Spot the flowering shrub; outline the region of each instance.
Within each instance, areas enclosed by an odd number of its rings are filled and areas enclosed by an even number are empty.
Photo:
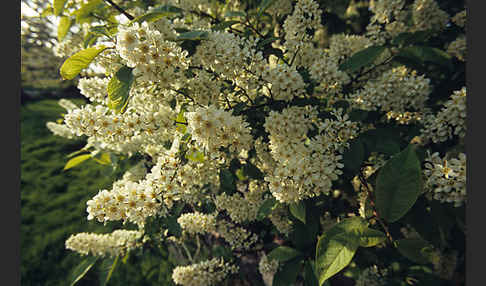
[[[68,31],[55,52],[66,59],[59,72],[64,79],[79,78],[79,89],[90,103],[78,107],[63,101],[66,112],[61,121],[46,125],[55,134],[70,138],[85,136],[88,144],[66,164],[66,170],[90,158],[109,165],[128,157],[140,157],[139,164],[87,202],[87,219],[105,223],[118,221],[135,230],[102,235],[81,233],[66,240],[66,247],[83,255],[119,256],[153,247],[167,247],[177,264],[171,277],[176,285],[335,285],[346,278],[358,285],[430,285],[460,281],[464,271],[464,244],[464,209],[466,202],[466,90],[464,78],[466,12],[463,5],[443,8],[435,0],[406,0],[345,1],[347,9],[341,13],[334,1],[199,1],[185,0],[151,1],[53,0],[52,11]],[[335,33],[328,24],[335,14],[353,21],[352,12],[369,16],[362,30]],[[102,70],[106,77],[89,76],[89,69]]]

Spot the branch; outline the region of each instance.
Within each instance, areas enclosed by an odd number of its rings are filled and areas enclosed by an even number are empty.
[[[111,0],[105,0],[103,1],[107,2],[113,7],[128,18],[130,20],[132,20],[136,18],[125,11],[125,10],[120,7]]]

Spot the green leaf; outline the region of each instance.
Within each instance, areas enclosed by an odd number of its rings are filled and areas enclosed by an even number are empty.
[[[220,23],[213,26],[212,29],[212,30],[216,31],[220,31],[224,30],[229,27],[230,27],[235,24],[240,23],[240,21],[232,20],[228,21],[224,21]]]
[[[387,48],[384,46],[372,46],[358,52],[354,54],[349,58],[344,61],[339,67],[340,70],[351,72],[358,71],[360,68],[371,65]]]
[[[360,235],[366,228],[366,224],[364,220],[359,217],[351,217],[344,220],[333,226],[320,237],[319,238],[316,248],[316,270],[319,281],[319,285],[321,285],[328,279],[346,267],[351,261],[356,251],[360,245]]]
[[[360,246],[363,247],[372,247],[377,245],[385,241],[386,240],[386,236],[383,232],[373,229],[369,228],[365,228],[360,234],[359,241]]]
[[[277,260],[280,262],[285,262],[297,257],[298,256],[302,254],[301,252],[297,250],[287,246],[279,246],[271,251],[268,255],[268,258],[272,260]]]
[[[94,160],[98,163],[104,165],[108,165],[112,163],[110,153],[98,153],[97,155],[93,157],[93,161]]]
[[[295,259],[287,262],[278,270],[274,276],[272,286],[288,286],[295,285],[295,281],[300,273],[302,261],[301,259]]]
[[[83,69],[87,68],[96,56],[102,52],[108,47],[101,45],[100,46],[92,47],[82,50],[76,53],[67,59],[62,65],[60,69],[60,73],[63,79],[68,80],[74,79]]]
[[[243,11],[227,11],[224,16],[225,17],[246,17],[246,13]]]
[[[258,49],[267,45],[279,39],[278,37],[270,37],[265,39],[264,39],[258,42],[257,45],[257,49]]]
[[[322,285],[325,281],[339,272],[347,266],[351,261],[359,246],[359,241],[357,236],[344,233],[341,233],[331,236],[325,234],[318,240],[316,252],[316,270],[319,280],[319,285]]]
[[[204,154],[202,152],[195,150],[197,151],[188,151],[186,154],[186,158],[192,161],[203,163],[205,159],[204,158]]]
[[[424,42],[425,41],[432,35],[433,31],[428,30],[426,31],[419,31],[411,33],[412,32],[405,32],[401,33],[394,38],[391,42],[392,45],[403,46]]]
[[[131,86],[134,80],[132,72],[132,68],[126,66],[122,66],[115,74],[110,80],[107,86],[107,90],[109,102],[108,105],[109,107],[119,113],[122,113],[126,110],[130,93]]]
[[[414,204],[421,192],[422,188],[422,182],[420,162],[415,151],[415,146],[410,144],[407,148],[394,156],[380,169],[377,176],[375,193],[376,199],[376,207],[380,216],[389,222],[394,222],[401,218]]]
[[[103,260],[100,268],[101,268],[99,275],[100,284],[104,286],[106,286],[110,279],[116,267],[119,260],[119,256],[116,256],[116,258],[112,258],[106,259]]]
[[[299,202],[289,204],[289,210],[291,214],[305,224],[306,222],[306,210],[305,205],[303,201],[299,201]]]
[[[349,148],[343,153],[343,157],[342,159],[344,166],[344,168],[354,173],[358,172],[365,158],[365,154],[364,145],[362,141],[358,138],[353,140],[350,144]]]
[[[453,65],[451,60],[451,56],[445,52],[439,49],[431,47],[425,46],[407,46],[409,47],[402,48],[397,55],[398,58],[404,58],[410,60],[417,65],[426,62],[431,62],[441,66],[449,68],[451,70],[453,69]]]
[[[263,0],[258,7],[258,12],[257,16],[260,17],[265,10],[271,6],[275,1],[276,0]]]
[[[147,22],[153,22],[158,20],[164,17],[177,14],[181,14],[183,11],[182,9],[171,5],[164,5],[156,7],[147,13],[143,15],[139,16],[132,20],[131,19],[131,23],[138,22],[138,23]]]
[[[102,0],[89,0],[88,2],[84,2],[81,6],[80,9],[77,10],[72,14],[76,16],[76,23],[81,24],[86,22],[89,21],[92,12],[93,12],[100,8],[100,6],[104,5]]]
[[[252,179],[261,180],[264,178],[264,175],[256,166],[249,162],[246,162],[248,163],[242,165],[242,170],[244,175]]]
[[[70,17],[66,16],[65,16],[60,17],[60,18],[57,30],[57,33],[58,41],[61,42],[67,34],[71,26],[72,21],[71,21]]]
[[[76,284],[80,279],[84,277],[84,276],[92,267],[96,262],[99,258],[95,256],[89,256],[89,257],[85,259],[74,269],[69,278],[69,285],[71,286]]]
[[[54,15],[57,16],[58,16],[63,12],[65,4],[66,4],[67,0],[53,0],[53,6]]]
[[[91,158],[92,157],[91,154],[83,154],[85,155],[81,155],[74,157],[67,162],[63,170],[67,170],[76,166],[80,164],[86,160]]]
[[[257,219],[260,220],[264,219],[265,218],[270,214],[273,208],[277,203],[277,200],[273,197],[270,198],[265,200],[263,204],[260,207],[257,213]]]
[[[424,264],[432,263],[434,258],[434,254],[433,247],[426,241],[422,239],[418,238],[410,238],[406,239],[396,240],[397,250],[404,256],[415,263]]]
[[[319,282],[315,271],[315,265],[313,265],[313,261],[309,260],[305,263],[304,276],[305,274],[304,286],[319,286]]]
[[[230,195],[236,192],[236,182],[235,178],[229,169],[221,169],[219,175],[220,183],[220,187],[222,191],[228,195]]]
[[[208,31],[196,30],[192,31],[186,32],[180,34],[177,36],[177,40],[198,40],[207,39],[209,35]]]

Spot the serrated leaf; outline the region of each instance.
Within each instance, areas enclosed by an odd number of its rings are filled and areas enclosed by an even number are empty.
[[[328,279],[336,274],[347,266],[351,261],[360,244],[359,236],[367,227],[365,221],[359,217],[351,217],[343,220],[326,231],[318,240],[316,248],[316,258],[315,262],[316,272],[319,279],[319,285],[321,285]]]
[[[357,52],[343,62],[339,67],[339,69],[344,71],[353,72],[357,71],[363,67],[371,65],[387,48],[383,46],[372,46]]]
[[[178,35],[176,39],[181,41],[184,40],[198,40],[207,39],[209,35],[208,31],[196,30],[195,31],[191,31],[182,33]]]
[[[122,66],[109,81],[107,86],[108,100],[109,98],[108,106],[112,109],[119,113],[122,113],[126,110],[130,93],[129,94],[134,78],[132,73],[132,69],[126,66]]]
[[[60,69],[60,73],[63,79],[68,80],[74,79],[82,70],[88,67],[97,55],[104,51],[108,47],[101,45],[100,46],[92,47],[82,50],[76,53],[67,59],[62,65]]]
[[[324,235],[318,240],[316,252],[316,271],[318,275],[320,285],[346,267],[351,261],[355,253],[359,246],[359,241],[357,236],[346,234],[348,233],[340,233],[332,236]]]
[[[383,232],[373,229],[369,228],[365,228],[360,234],[359,239],[359,243],[361,247],[372,247],[377,245],[385,241],[386,240],[386,236]]]
[[[84,277],[87,272],[91,269],[98,259],[98,257],[94,256],[90,256],[85,259],[75,268],[74,269],[71,274],[68,281],[70,286],[75,285],[80,279]]]
[[[397,249],[402,255],[406,257],[410,260],[416,263],[423,264],[433,263],[432,262],[434,258],[434,254],[433,247],[426,241],[422,239],[416,238],[409,238],[396,241]]]
[[[55,16],[59,16],[62,12],[64,9],[65,3],[66,5],[67,0],[53,0],[53,12]]]
[[[260,207],[257,213],[257,219],[260,220],[264,219],[266,217],[270,214],[273,208],[277,203],[277,200],[273,197],[266,199],[262,205]]]
[[[81,155],[74,157],[67,162],[63,170],[67,170],[74,167],[91,158],[91,154],[83,154],[85,155]]]
[[[297,250],[287,246],[280,246],[274,249],[267,255],[269,259],[273,260],[277,260],[280,262],[285,262],[297,257],[298,256],[302,254],[301,252]]]
[[[289,204],[289,210],[291,214],[305,224],[306,222],[306,210],[305,205],[303,201],[299,201],[299,202]]]
[[[376,202],[375,202],[377,210],[380,216],[389,222],[394,222],[401,218],[414,204],[421,192],[422,188],[422,182],[420,162],[416,154],[414,145],[409,145],[408,147],[388,160],[384,166],[379,170],[377,175],[375,192]]]
[[[72,21],[71,21],[70,17],[66,16],[62,16],[61,18],[60,16],[59,23],[57,29],[57,33],[58,41],[60,42],[64,39],[68,32],[71,26]]]
[[[301,268],[302,260],[298,259],[294,259],[287,262],[278,270],[274,276],[272,286],[288,286],[295,285],[295,281],[297,278],[300,272]]]

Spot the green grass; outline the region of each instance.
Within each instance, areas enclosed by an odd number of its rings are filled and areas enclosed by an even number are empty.
[[[46,127],[47,121],[56,121],[65,110],[57,104],[57,100],[46,99],[30,103],[21,107],[20,113],[21,121],[20,133],[21,140],[21,285],[65,285],[71,272],[83,259],[80,255],[65,249],[65,240],[72,234],[83,232],[92,232],[105,233],[122,226],[116,223],[105,226],[97,222],[87,220],[86,202],[104,188],[110,189],[113,181],[121,175],[124,167],[113,173],[107,172],[109,167],[101,165],[92,160],[88,160],[71,169],[63,171],[64,166],[68,160],[67,155],[85,146],[85,140],[69,140],[52,134]],[[131,256],[126,264],[120,263],[108,285],[149,285],[155,278],[145,277],[146,269],[152,268],[154,263],[165,266],[155,280],[166,286],[170,278],[170,266],[153,255],[147,259],[138,254]],[[97,273],[102,262],[95,265],[77,285],[90,285],[97,284]],[[75,103],[82,104],[83,100],[76,100]]]

